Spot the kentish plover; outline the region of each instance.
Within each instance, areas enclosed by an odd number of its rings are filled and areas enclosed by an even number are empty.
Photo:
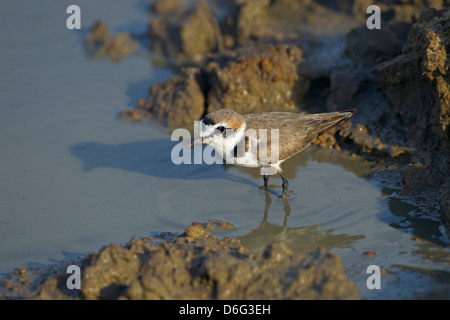
[[[271,112],[242,115],[230,109],[223,109],[206,114],[200,122],[200,132],[190,147],[204,144],[208,144],[212,146],[217,154],[229,163],[250,167],[263,167],[264,187],[267,188],[269,169],[274,173],[279,173],[282,180],[282,196],[286,196],[289,184],[280,165],[286,160],[308,147],[315,139],[341,121],[353,114],[354,110],[327,113],[311,114],[305,114],[285,112]]]

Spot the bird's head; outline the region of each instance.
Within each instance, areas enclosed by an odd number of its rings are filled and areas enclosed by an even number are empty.
[[[223,109],[209,113],[204,116],[200,122],[199,134],[195,139],[191,145],[192,148],[202,144],[207,144],[211,145],[215,148],[229,145],[234,148],[236,144],[242,137],[246,126],[244,117],[238,113],[230,109]]]

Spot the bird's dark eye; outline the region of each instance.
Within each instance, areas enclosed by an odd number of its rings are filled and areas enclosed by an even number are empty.
[[[217,127],[217,129],[218,130],[222,133],[225,131],[225,127],[224,126],[221,126]]]

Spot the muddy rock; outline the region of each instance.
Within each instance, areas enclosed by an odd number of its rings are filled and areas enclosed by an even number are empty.
[[[396,158],[403,155],[408,155],[415,151],[414,149],[409,147],[404,146],[392,145],[382,141],[379,136],[370,133],[366,126],[360,123],[353,123],[349,121],[343,124],[344,127],[340,130],[339,126],[335,128],[329,133],[332,134],[339,129],[338,133],[340,137],[350,140],[354,145],[358,147],[360,151],[367,155],[379,156],[383,156],[387,155],[393,158]]]
[[[408,36],[412,25],[416,22],[423,11],[430,7],[437,9],[444,8],[450,4],[448,1],[440,0],[386,0],[374,2],[370,0],[354,0],[356,1],[342,2],[347,5],[341,5],[343,11],[350,11],[358,23],[357,27],[347,34],[347,43],[346,52],[348,56],[354,60],[361,66],[367,68],[371,68],[377,63],[391,58],[401,53],[402,48],[408,44]],[[381,29],[377,29],[369,30],[366,26],[366,21],[369,16],[366,12],[367,8],[375,3],[380,9],[381,13]]]
[[[252,46],[261,43],[277,43],[281,42],[295,44],[304,43],[308,46],[315,46],[321,33],[330,34],[344,33],[355,25],[356,20],[343,10],[332,8],[332,2],[321,5],[320,1],[271,0],[236,0],[232,1],[218,0],[208,2],[201,0],[189,5],[180,4],[179,1],[169,1],[167,5],[162,1],[155,1],[152,6],[158,14],[150,23],[150,39],[154,50],[161,56],[173,58],[177,64],[193,62],[200,63],[206,59],[209,53],[220,52],[224,49]]]
[[[150,116],[159,122],[170,127],[181,126],[192,126],[194,121],[202,118],[205,110],[205,104],[204,81],[202,71],[197,68],[192,67],[181,70],[181,73],[173,76],[166,82],[162,84],[156,84],[150,89],[149,96],[145,102],[138,105],[138,109],[145,112]]]
[[[444,186],[450,179],[450,140],[449,135],[450,113],[450,85],[447,74],[450,63],[450,35],[448,31],[450,27],[450,8],[438,10],[430,8],[424,10],[416,24],[411,28],[407,46],[402,54],[377,66],[376,73],[392,112],[398,117],[408,132],[411,140],[417,149],[422,151],[426,156],[431,175],[442,177],[443,187],[440,194],[447,192]],[[441,214],[446,217],[448,223],[450,213],[444,212],[445,208],[441,208]]]
[[[233,17],[236,22],[235,24],[236,42],[241,45],[246,43],[250,38],[256,35],[264,33],[268,14],[268,10],[270,5],[270,0],[242,0],[234,2],[237,6],[235,17]]]
[[[381,13],[382,27],[390,27],[393,32],[397,35],[402,44],[406,44],[409,31],[411,27],[418,19],[423,10],[429,7],[432,7],[438,9],[444,8],[450,4],[449,0],[385,0],[374,2],[370,0],[355,0],[353,2],[351,11],[355,17],[361,24],[365,24],[368,16],[366,12],[367,7],[374,4],[379,5]]]
[[[21,267],[12,272],[7,274],[0,282],[0,300],[7,299],[27,299],[58,300],[77,299],[77,294],[76,290],[71,290],[67,289],[66,283],[68,275],[66,272],[68,265],[81,265],[81,259],[69,259],[59,264],[55,264],[38,267]]]
[[[241,45],[254,41],[295,41],[299,40],[308,34],[313,34],[317,36],[325,34],[328,35],[346,32],[354,24],[350,21],[355,20],[348,13],[333,1],[308,1],[286,0],[261,1],[256,0],[234,1],[238,9],[234,15],[237,43]]]
[[[91,53],[93,57],[100,58],[107,57],[114,62],[118,62],[126,56],[137,50],[139,46],[138,44],[129,33],[120,33],[115,35],[111,35],[106,25],[98,20],[91,28],[90,34],[86,37],[85,42],[88,49]]]
[[[401,53],[402,45],[396,34],[387,26],[382,27],[384,28],[369,30],[365,24],[350,31],[347,35],[347,39],[346,53],[350,58],[354,60],[364,68],[370,68],[374,65],[382,60],[385,60],[393,57]]]
[[[401,191],[401,195],[417,194],[430,187],[434,187],[435,188],[439,186],[441,182],[441,176],[433,174],[429,167],[421,163],[417,163],[415,164],[410,164],[406,166],[402,169],[403,175],[403,183],[404,185]]]
[[[154,85],[150,90],[149,97],[144,104],[140,103],[138,109],[146,112],[161,123],[171,127],[180,126],[192,126],[194,121],[200,120],[205,113],[224,108],[231,108],[240,113],[249,113],[280,110],[294,111],[301,102],[309,84],[309,80],[298,75],[297,68],[302,59],[302,53],[300,49],[294,46],[284,45],[264,45],[256,48],[252,47],[241,48],[233,52],[214,55],[204,70],[192,67],[182,70],[181,74],[177,74],[171,77],[166,83]]]
[[[353,99],[356,93],[357,93],[362,81],[365,79],[365,75],[360,72],[352,70],[333,70],[330,75],[330,91],[326,103],[327,111],[332,112],[340,110],[351,109],[353,106]]]
[[[137,273],[139,268],[139,260],[137,255],[143,253],[144,248],[135,244],[127,248],[120,248],[117,244],[112,244],[105,248],[98,254],[92,256],[87,264],[85,264],[82,281],[83,287],[81,293],[83,298],[88,299],[99,299],[97,298],[112,299],[116,298],[120,295],[122,288],[130,284],[130,283]]]
[[[307,79],[300,77],[297,71],[297,66],[302,60],[302,53],[300,49],[294,46],[282,45],[271,46],[247,47],[236,50],[234,55],[218,55],[207,65],[206,70],[208,76],[209,88],[207,95],[207,113],[226,107],[231,108],[240,113],[251,113],[280,110],[295,110],[297,105],[301,102],[307,90],[309,83]]]
[[[103,264],[109,262],[99,258],[110,250],[110,246],[86,259],[87,268],[104,268],[109,276],[117,278],[116,285],[112,286],[109,282],[100,281],[96,284],[90,282],[82,291],[86,298],[86,291],[98,293],[91,298],[107,298],[113,296],[128,299],[300,299],[353,299],[358,298],[358,293],[353,283],[345,280],[342,263],[336,255],[320,250],[306,256],[295,256],[285,243],[274,243],[261,254],[251,253],[238,241],[227,238],[220,240],[211,235],[199,223],[187,227],[183,235],[170,242],[155,246],[149,246],[143,242],[129,241],[118,256],[122,258],[107,266]],[[126,275],[135,272],[135,276],[129,280],[122,272]],[[104,296],[107,287],[115,292]],[[126,263],[131,263],[130,271],[125,272]],[[136,261],[140,261],[139,271],[135,270]],[[107,253],[108,258],[112,255]]]
[[[391,162],[396,161],[405,162],[416,151],[406,137],[401,126],[391,114],[386,102],[379,92],[370,85],[362,92],[351,95],[352,90],[348,91],[352,84],[344,84],[337,87],[344,92],[348,92],[348,101],[344,98],[340,101],[347,101],[348,105],[343,103],[342,106],[350,106],[357,109],[356,113],[352,117],[341,122],[316,139],[313,143],[324,149],[342,151],[346,154],[358,154],[370,159],[377,159],[381,162],[386,161]],[[400,178],[395,184],[400,185]],[[334,96],[330,93],[329,99]],[[340,108],[337,110],[342,110],[345,108]]]
[[[176,65],[185,61],[193,61],[200,62],[205,59],[208,53],[221,50],[223,45],[223,41],[218,22],[206,3],[202,0],[198,0],[193,7],[186,8],[183,4],[176,2],[172,4],[160,4],[160,0],[152,5],[159,14],[150,23],[149,32],[151,43],[153,50],[157,55],[171,58]]]
[[[204,229],[200,223],[195,223],[185,229],[184,233],[178,236],[155,239],[151,238],[133,239],[121,246],[114,244],[105,247],[98,252],[86,256],[81,263],[81,289],[76,297],[65,288],[65,268],[61,267],[45,273],[32,285],[24,270],[8,277],[0,283],[0,298],[14,298],[55,299],[65,298],[88,299],[284,299],[359,299],[359,294],[355,284],[346,279],[342,262],[338,256],[322,249],[303,255],[295,255],[287,244],[282,242],[271,243],[262,253],[251,253],[239,240],[227,238],[219,240]],[[9,296],[4,293],[11,292]]]

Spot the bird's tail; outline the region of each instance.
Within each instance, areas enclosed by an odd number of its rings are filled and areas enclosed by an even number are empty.
[[[321,126],[319,131],[318,136],[322,135],[324,133],[343,120],[353,115],[353,113],[357,110],[353,109],[348,110],[328,113],[318,114],[322,119],[321,120]]]

